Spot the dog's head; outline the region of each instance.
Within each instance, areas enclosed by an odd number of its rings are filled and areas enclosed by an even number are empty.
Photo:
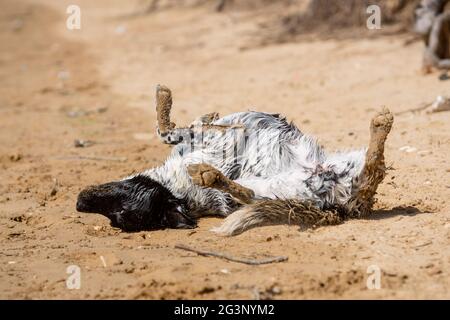
[[[164,228],[194,228],[197,224],[192,218],[188,216],[186,203],[182,200],[177,198],[166,188],[159,183],[148,177],[142,175],[138,175],[129,179],[88,187],[81,191],[78,198],[76,207],[77,211],[91,213],[98,213],[110,218],[112,226],[120,228],[125,231],[137,231]]]

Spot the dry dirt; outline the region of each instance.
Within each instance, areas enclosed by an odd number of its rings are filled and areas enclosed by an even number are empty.
[[[421,43],[404,46],[405,36],[306,41],[262,47],[249,47],[260,15],[242,11],[214,14],[209,6],[165,10],[142,16],[126,15],[136,9],[135,2],[98,0],[62,1],[57,0],[29,1],[0,0],[0,298],[86,299],[133,298],[165,299],[342,298],[450,298],[450,112],[427,114],[406,113],[397,116],[386,146],[386,160],[392,169],[379,189],[377,209],[369,219],[349,221],[341,225],[301,231],[296,225],[258,228],[232,238],[218,237],[207,230],[221,222],[219,218],[202,218],[197,229],[127,233],[111,228],[107,219],[99,215],[80,214],[75,211],[76,194],[85,186],[118,179],[130,173],[161,164],[171,147],[162,145],[155,137],[154,89],[157,83],[167,84],[174,92],[174,120],[181,125],[204,113],[217,111],[223,114],[250,109],[284,113],[306,132],[313,134],[330,150],[367,145],[369,119],[383,104],[395,112],[417,107],[449,92],[449,81],[438,81],[438,74],[420,75]],[[174,249],[176,243],[243,257],[289,256],[288,262],[258,266],[249,266]],[[66,6],[74,3],[80,5],[82,12],[81,30],[66,30]],[[381,270],[381,290],[370,290],[366,287],[367,267],[377,265]],[[81,289],[69,290],[66,286],[68,265],[81,267]],[[91,140],[96,144],[85,148],[75,148],[74,139]],[[121,161],[83,159],[78,156],[116,157]]]

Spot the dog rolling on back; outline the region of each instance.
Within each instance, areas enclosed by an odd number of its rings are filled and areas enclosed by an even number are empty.
[[[169,119],[172,97],[169,89],[158,86],[157,95],[159,103],[163,100],[166,105],[160,106],[158,134],[164,142],[174,145],[172,152],[164,164],[118,181],[87,188],[80,193],[77,204],[77,211],[101,213],[108,217],[113,225],[128,231],[148,230],[167,227],[172,228],[193,228],[198,217],[209,215],[219,215],[227,217],[222,225],[212,230],[222,235],[234,235],[257,226],[289,223],[307,226],[325,223],[337,223],[348,217],[359,217],[370,212],[377,187],[385,175],[384,156],[384,144],[393,122],[392,115],[386,108],[372,120],[369,149],[328,153],[313,138],[304,134],[294,125],[279,115],[260,112],[246,112],[236,113],[220,118],[216,114],[200,118],[187,128],[177,128]],[[195,179],[192,172],[200,165],[208,169]],[[244,190],[246,197],[239,197],[239,190]],[[212,177],[213,182],[209,184],[205,181]]]

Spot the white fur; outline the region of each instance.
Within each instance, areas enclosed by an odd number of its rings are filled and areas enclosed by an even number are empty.
[[[201,136],[195,134],[193,140],[191,135],[195,130],[183,130],[183,142],[173,148],[172,153],[162,166],[139,173],[148,176],[164,185],[177,197],[186,199],[192,210],[204,214],[212,213],[226,215],[236,209],[230,205],[231,199],[230,195],[214,189],[202,188],[193,184],[186,170],[189,164],[207,163],[213,166],[238,183],[253,190],[257,199],[294,198],[311,202],[321,208],[327,208],[339,205],[344,206],[358,187],[357,179],[364,166],[365,149],[327,154],[315,139],[304,134],[296,127],[283,119],[266,113],[256,112],[243,112],[233,114],[217,120],[214,124],[221,125],[242,124],[246,129],[235,128],[222,132],[211,130]],[[243,227],[244,221],[250,212],[244,208],[232,214],[216,232],[233,235],[233,230]]]

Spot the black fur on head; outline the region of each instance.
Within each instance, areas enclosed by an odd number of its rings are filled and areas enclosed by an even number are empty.
[[[146,176],[139,175],[129,179],[88,187],[79,193],[76,207],[78,212],[99,213],[109,218],[112,226],[120,228],[125,231],[136,231],[157,229],[164,228],[192,228],[196,227],[196,223],[187,213],[187,207],[184,201],[175,197],[169,190],[159,183]]]

